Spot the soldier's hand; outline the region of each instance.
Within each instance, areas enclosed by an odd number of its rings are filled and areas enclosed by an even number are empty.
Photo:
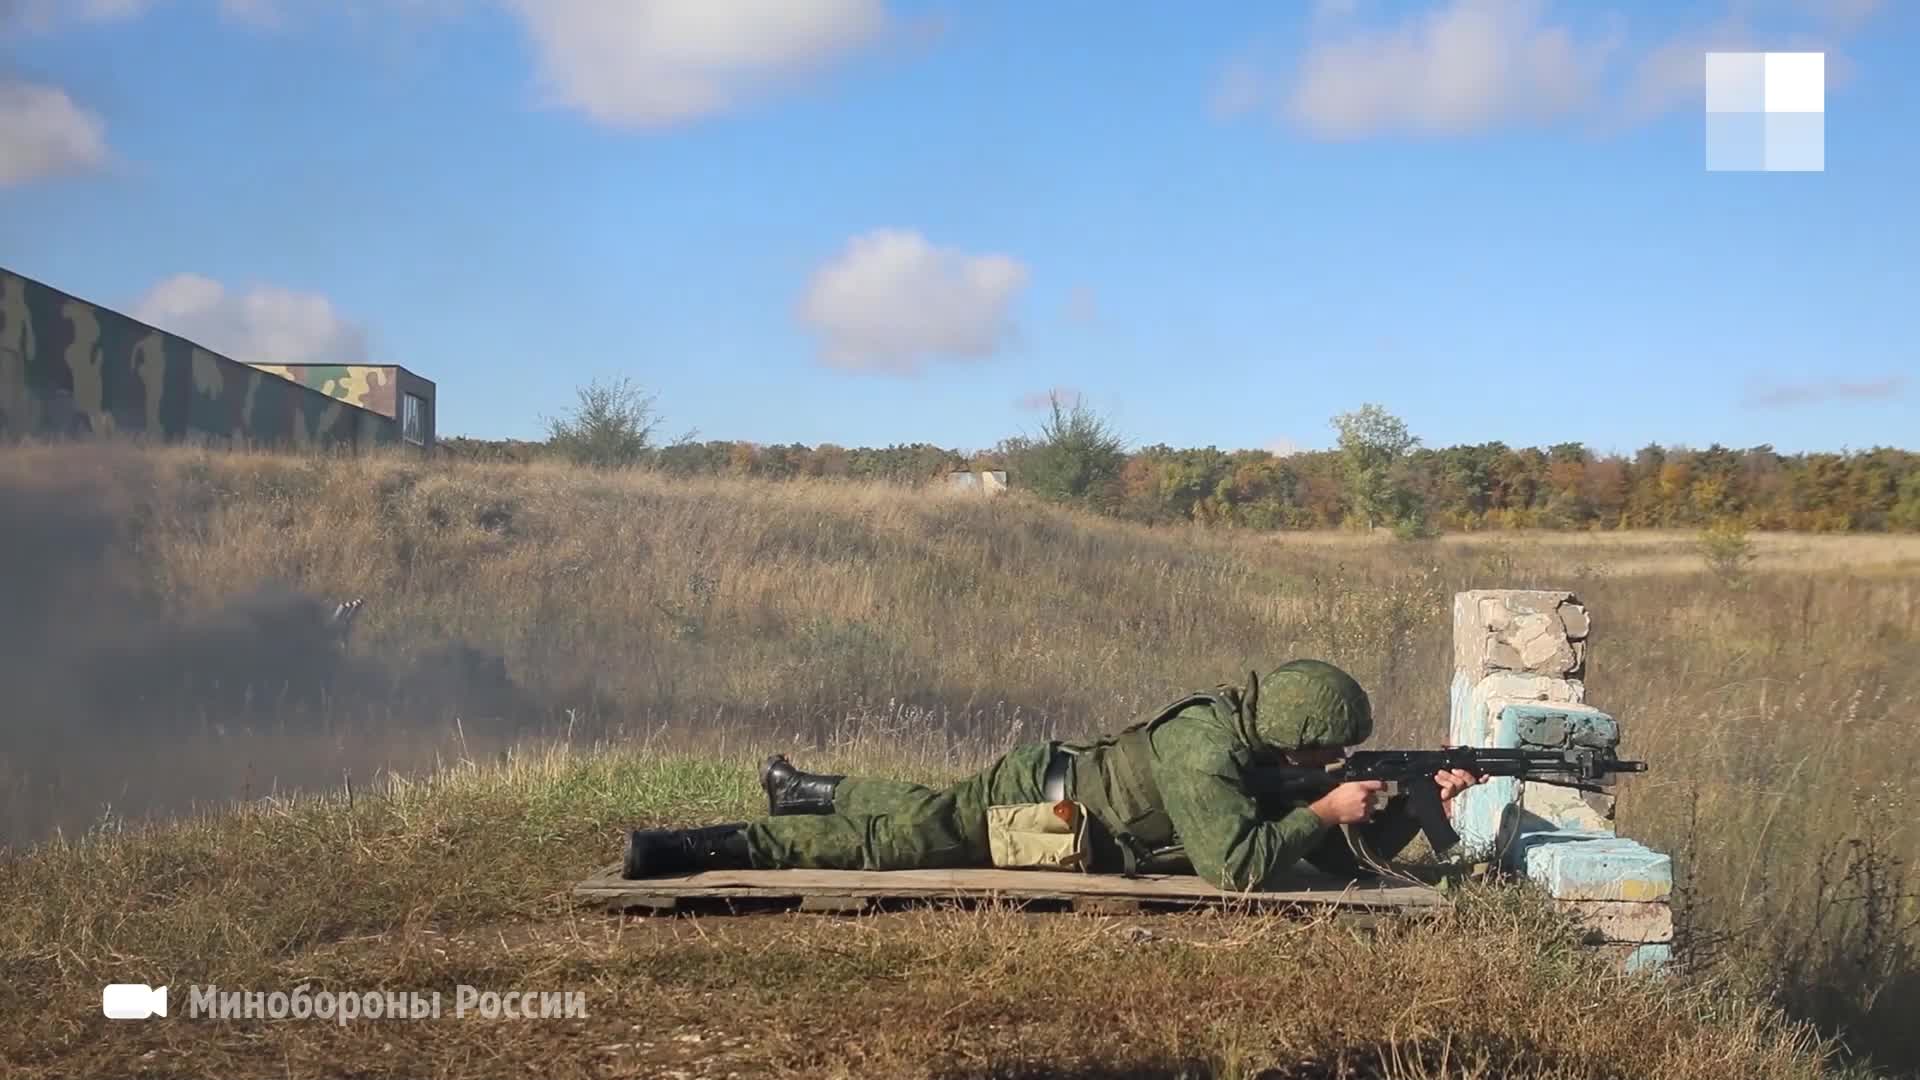
[[[1352,781],[1341,784],[1308,807],[1328,825],[1348,825],[1366,823],[1373,815],[1375,797],[1385,786],[1381,781]]]
[[[1454,769],[1435,772],[1434,778],[1439,789],[1440,801],[1445,804],[1462,791],[1481,782],[1480,778],[1465,770]]]

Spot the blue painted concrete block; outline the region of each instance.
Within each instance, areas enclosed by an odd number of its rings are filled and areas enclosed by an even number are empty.
[[[1651,973],[1660,973],[1667,968],[1671,960],[1671,945],[1663,943],[1641,945],[1630,953],[1623,964],[1623,970],[1630,974],[1646,972]]]
[[[1501,710],[1495,729],[1495,745],[1516,748],[1563,749],[1577,747],[1607,750],[1615,750],[1619,742],[1619,725],[1615,717],[1584,704],[1507,704]]]
[[[1558,899],[1663,902],[1670,900],[1672,888],[1672,858],[1628,839],[1609,834],[1560,831],[1540,831],[1521,834],[1514,842],[1510,864],[1522,869]]]

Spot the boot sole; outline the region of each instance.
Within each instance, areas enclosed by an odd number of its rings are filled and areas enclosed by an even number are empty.
[[[630,880],[642,879],[647,876],[644,860],[639,857],[644,848],[644,844],[640,842],[638,830],[630,833],[623,852],[623,878]]]

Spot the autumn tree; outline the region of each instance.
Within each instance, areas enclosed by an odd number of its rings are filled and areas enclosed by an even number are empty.
[[[1908,531],[1920,531],[1920,467],[1906,475],[1898,486],[1896,500],[1888,515],[1889,524],[1892,528]]]
[[[1352,513],[1371,530],[1383,522],[1397,520],[1413,510],[1405,487],[1396,484],[1395,468],[1419,442],[1402,421],[1376,404],[1364,404],[1359,410],[1338,415],[1330,422],[1338,433],[1338,447],[1344,468],[1348,503]]]
[[[1629,528],[1697,526],[1726,521],[1747,529],[1846,530],[1920,530],[1920,453],[1882,446],[1864,452],[1780,454],[1767,444],[1745,449],[1646,446],[1628,457],[1569,442],[1538,449],[1497,443],[1423,449],[1402,422],[1374,404],[1334,418],[1338,449],[1277,455],[1265,450],[1145,446],[1128,453],[1109,423],[1084,405],[1055,402],[1039,433],[1008,438],[988,451],[964,452],[925,443],[855,448],[722,440],[658,442],[653,400],[624,379],[581,389],[578,409],[548,425],[545,443],[447,437],[445,453],[465,459],[523,463],[552,455],[598,468],[643,463],[673,475],[734,474],[774,479],[822,475],[918,486],[957,468],[1007,469],[1015,484],[1048,497],[1078,501],[1138,522],[1189,522],[1259,529],[1392,525],[1401,536],[1424,533],[1427,520],[1447,528]]]

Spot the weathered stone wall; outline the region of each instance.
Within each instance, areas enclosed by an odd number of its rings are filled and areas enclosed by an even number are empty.
[[[1494,860],[1537,881],[1587,932],[1590,942],[1618,953],[1628,969],[1662,966],[1669,957],[1672,935],[1670,858],[1614,833],[1615,796],[1497,777],[1454,799],[1453,821],[1466,846],[1491,852]],[[1571,593],[1558,591],[1478,590],[1456,594],[1454,606],[1454,667],[1450,738],[1457,745],[1515,748],[1619,745],[1620,725],[1613,717],[1585,703],[1586,652],[1593,621],[1586,607]]]

